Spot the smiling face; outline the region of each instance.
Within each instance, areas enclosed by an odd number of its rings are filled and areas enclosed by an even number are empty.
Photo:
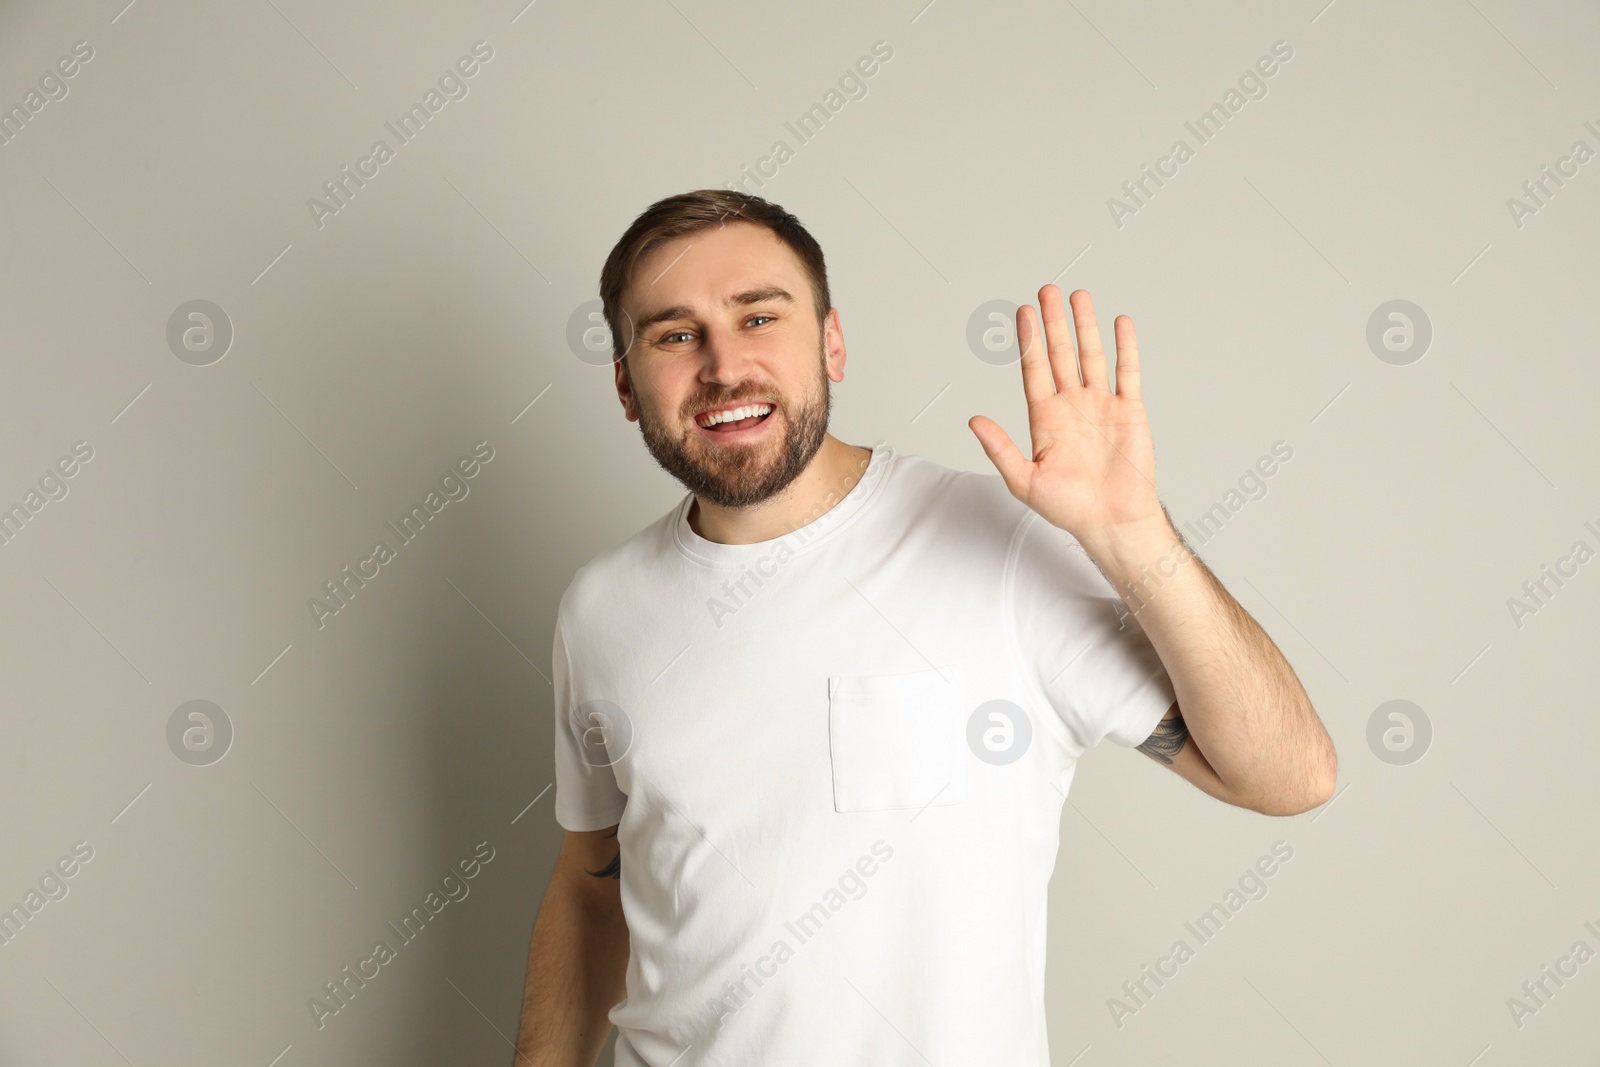
[[[778,494],[805,470],[825,439],[831,405],[830,381],[842,381],[845,353],[836,310],[830,309],[822,329],[817,321],[810,282],[793,251],[763,226],[736,221],[670,241],[640,261],[622,300],[633,334],[624,362],[615,363],[617,388],[629,421],[639,421],[645,445],[657,462],[693,493],[723,508],[749,507]],[[705,426],[710,416],[739,408],[746,418]]]

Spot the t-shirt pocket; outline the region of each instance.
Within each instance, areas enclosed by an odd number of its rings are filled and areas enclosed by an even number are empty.
[[[837,812],[857,812],[949,806],[966,800],[966,765],[961,710],[964,687],[961,667],[953,665],[937,669],[890,675],[841,675],[829,677],[829,737],[834,806]]]

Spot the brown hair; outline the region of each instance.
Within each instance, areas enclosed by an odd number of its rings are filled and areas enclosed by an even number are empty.
[[[665,242],[715,226],[731,217],[766,227],[795,252],[811,284],[819,325],[826,317],[831,306],[823,249],[793,214],[760,197],[738,191],[708,188],[682,193],[659,200],[644,210],[632,223],[612,249],[601,271],[600,287],[603,315],[613,338],[614,360],[624,360],[633,339],[620,327],[624,314],[621,303],[622,294],[639,262]]]

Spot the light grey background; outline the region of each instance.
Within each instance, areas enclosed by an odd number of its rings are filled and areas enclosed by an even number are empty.
[[[1506,1002],[1581,940],[1600,951],[1595,704],[1600,563],[1589,562],[1519,627],[1507,602],[1581,540],[1600,550],[1593,405],[1600,162],[1592,161],[1519,227],[1506,201],[1581,140],[1600,150],[1599,13],[1592,5],[1471,0],[1409,4],[971,4],[497,3],[320,5],[303,0],[103,0],[0,8],[0,104],[9,109],[80,39],[95,55],[0,153],[0,506],[11,507],[80,439],[95,454],[0,552],[4,632],[0,908],[16,905],[78,840],[95,854],[0,952],[0,1062],[8,1064],[509,1064],[532,920],[553,861],[550,646],[556,600],[578,565],[656,518],[682,496],[621,417],[608,368],[580,360],[564,339],[613,241],[659,196],[733,181],[783,139],[796,154],[756,191],[797,213],[825,247],[850,354],[832,432],[974,470],[993,471],[964,421],[984,412],[1027,441],[1018,369],[977,359],[964,341],[968,315],[987,300],[1030,301],[1045,282],[1090,289],[1104,322],[1129,313],[1138,327],[1163,500],[1181,524],[1217,505],[1277,440],[1294,454],[1199,552],[1293,662],[1340,750],[1340,792],[1319,811],[1279,820],[1220,805],[1139,755],[1106,745],[1085,757],[1064,822],[1050,921],[1049,1024],[1057,1064],[1579,1064],[1600,1054],[1600,963],[1589,962],[1519,1027]],[[306,204],[480,39],[495,50],[469,87],[319,230]],[[306,605],[482,439],[495,457],[378,577],[320,630]],[[307,1003],[485,840],[496,858],[320,1031]],[[236,334],[224,359],[198,368],[168,350],[168,316],[195,298],[220,305]],[[192,767],[167,747],[168,718],[190,699],[215,701],[236,732],[224,759]],[[1368,349],[1367,318],[1389,299],[1415,301],[1435,331],[1424,358],[1398,367]],[[1367,745],[1368,718],[1390,699],[1414,701],[1433,725],[1425,758],[1394,766]],[[1184,930],[1280,839],[1294,856],[1208,945]],[[1209,144],[1185,130],[1281,39],[1295,53]],[[786,129],[881,39],[895,54],[808,144]],[[1182,137],[1196,156],[1119,228],[1106,203]],[[1119,1028],[1106,1003],[1182,937],[1196,956]]]

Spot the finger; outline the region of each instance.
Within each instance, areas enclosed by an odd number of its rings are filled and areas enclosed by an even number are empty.
[[[1009,490],[1019,499],[1024,499],[1032,461],[1025,457],[1011,440],[1003,428],[985,416],[975,416],[967,423],[978,438],[985,452],[996,467]]]
[[[1026,399],[1030,406],[1051,396],[1056,392],[1045,347],[1040,339],[1034,310],[1031,305],[1024,304],[1017,311],[1019,345],[1021,350],[1021,369]]]
[[[1120,315],[1114,321],[1114,337],[1117,356],[1116,367],[1116,389],[1117,395],[1133,399],[1141,399],[1141,374],[1136,333],[1130,316]]]
[[[1086,290],[1075,290],[1070,299],[1077,336],[1078,358],[1085,388],[1107,388],[1107,368],[1091,297]]]
[[[1077,359],[1059,289],[1055,284],[1049,283],[1039,290],[1039,296],[1051,367],[1056,388],[1061,391],[1081,385]]]

